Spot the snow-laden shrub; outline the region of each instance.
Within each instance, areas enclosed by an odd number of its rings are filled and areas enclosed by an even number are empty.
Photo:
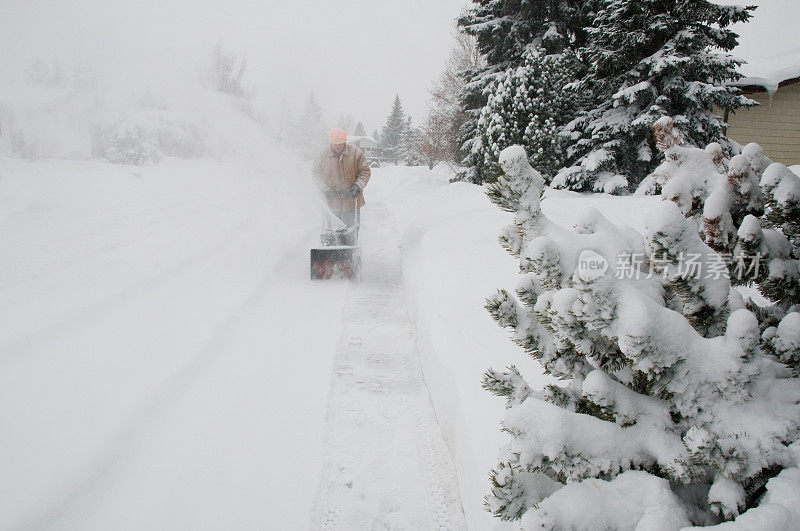
[[[166,156],[185,158],[195,158],[203,155],[207,153],[207,147],[199,129],[193,124],[178,121],[164,120],[159,121],[153,132],[159,149]]]
[[[132,120],[124,119],[117,124],[106,141],[104,156],[111,162],[117,164],[127,164],[140,165],[159,162],[164,156],[158,146],[158,138],[144,127]]]
[[[800,431],[800,382],[784,363],[764,351],[758,320],[731,286],[730,274],[720,254],[702,240],[697,226],[674,202],[666,201],[649,217],[644,235],[615,225],[594,210],[588,211],[574,231],[557,226],[539,208],[544,179],[530,166],[523,148],[514,145],[500,153],[501,178],[488,191],[494,203],[515,214],[515,223],[504,231],[500,241],[519,260],[521,279],[514,293],[503,289],[486,301],[493,319],[512,331],[514,341],[564,384],[533,390],[513,365],[504,371],[488,370],[483,387],[507,400],[507,410],[503,425],[510,438],[491,474],[492,489],[486,500],[487,508],[501,519],[522,519],[523,529],[582,529],[587,521],[617,529],[677,529],[687,524],[706,525],[729,520],[756,505],[766,482],[780,472],[797,466],[796,455],[789,447]],[[782,348],[792,348],[795,328],[789,323],[780,334]],[[575,500],[591,491],[603,510]]]
[[[744,146],[739,154],[727,159],[718,144],[710,144],[704,149],[685,146],[681,135],[676,133],[671,117],[661,117],[654,126],[656,141],[666,160],[640,185],[639,193],[663,192],[664,198],[676,203],[685,216],[698,226],[699,235],[705,243],[726,259],[731,280],[736,285],[748,284],[757,289],[770,304],[759,306],[749,300],[747,306],[757,317],[761,334],[761,346],[792,367],[795,372],[800,371],[800,354],[792,353],[793,339],[783,341],[777,333],[782,319],[795,314],[800,308],[800,177],[780,163],[773,163],[755,142]],[[787,331],[795,328],[787,323],[783,329]]]
[[[41,157],[40,141],[32,131],[28,131],[11,125],[8,129],[5,134],[8,140],[8,145],[11,155],[27,159],[35,160]]]

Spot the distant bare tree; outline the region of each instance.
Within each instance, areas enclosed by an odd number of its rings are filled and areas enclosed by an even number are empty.
[[[352,116],[348,114],[349,115],[342,115],[338,118],[337,123],[337,127],[342,129],[348,134],[352,133],[355,126],[355,122]]]
[[[445,67],[430,92],[434,105],[452,108],[460,107],[461,88],[465,85],[465,80],[460,74],[465,71],[477,69],[485,65],[485,61],[478,50],[476,40],[473,36],[456,31],[449,56],[445,63]]]
[[[432,170],[438,162],[452,162],[453,153],[452,148],[452,143],[449,137],[452,125],[446,117],[440,114],[430,112],[424,125],[418,130],[417,143],[417,150],[424,158],[430,170]]]
[[[478,50],[475,37],[456,31],[449,56],[445,63],[445,67],[430,91],[431,98],[429,108],[429,118],[425,129],[437,131],[443,138],[436,143],[448,145],[446,151],[448,155],[440,160],[451,162],[462,160],[463,156],[460,152],[460,131],[468,117],[461,104],[460,100],[466,81],[462,73],[480,68],[485,65],[485,60]]]
[[[236,52],[226,50],[220,41],[212,50],[211,55],[211,62],[206,73],[205,80],[208,87],[219,92],[236,96],[245,96],[245,91],[243,85],[243,80],[247,67],[247,59],[243,54],[240,58]]]

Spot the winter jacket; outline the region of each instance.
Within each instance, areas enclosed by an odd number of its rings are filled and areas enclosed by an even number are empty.
[[[352,184],[356,183],[362,191],[368,183],[371,174],[371,170],[361,149],[356,146],[346,144],[340,156],[334,153],[330,146],[326,147],[317,157],[312,167],[312,177],[320,190],[326,186],[339,193],[328,199],[328,205],[334,211],[345,211],[353,209],[353,201],[346,193]],[[359,208],[365,204],[363,192],[360,192],[357,197]]]

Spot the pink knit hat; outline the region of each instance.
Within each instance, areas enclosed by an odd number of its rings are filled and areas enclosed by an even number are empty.
[[[345,131],[341,129],[337,128],[332,130],[329,135],[330,143],[335,144],[344,144],[347,140],[347,136]]]

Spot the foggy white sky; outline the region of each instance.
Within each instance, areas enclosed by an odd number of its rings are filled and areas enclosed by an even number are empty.
[[[258,0],[0,0],[0,83],[22,77],[25,68],[37,55],[48,61],[55,57],[67,68],[76,63],[94,66],[112,80],[139,85],[144,79],[154,86],[192,80],[211,47],[220,39],[226,47],[247,53],[249,64],[247,84],[277,100],[284,97],[297,108],[313,89],[330,122],[346,112],[365,122],[369,132],[381,126],[397,92],[416,123],[424,118],[428,89],[442,67],[450,46],[454,20],[469,0],[401,0],[388,2],[377,0]]]
[[[734,30],[740,34],[739,47],[732,53],[751,62],[744,70],[758,69],[758,60],[797,49],[800,56],[800,0],[714,0],[720,4],[753,5],[758,6],[749,22],[735,25]]]
[[[175,83],[196,83],[199,67],[213,45],[221,40],[225,46],[247,54],[249,65],[246,83],[255,88],[259,98],[286,99],[296,111],[313,89],[330,123],[346,112],[365,122],[369,132],[382,125],[396,92],[417,123],[424,118],[428,89],[442,67],[450,45],[455,19],[469,0],[296,0],[290,1],[258,0],[0,0],[0,84],[23,76],[25,67],[38,55],[48,61],[55,57],[67,68],[75,64],[92,65],[109,80],[133,86],[147,84],[158,87]],[[737,54],[753,60],[798,47],[800,0],[717,0],[721,3],[760,4],[754,22],[736,29],[742,33],[741,46]]]

